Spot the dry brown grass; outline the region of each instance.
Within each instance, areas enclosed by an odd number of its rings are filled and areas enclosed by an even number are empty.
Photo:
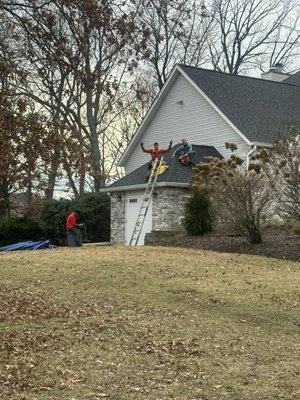
[[[95,400],[104,399],[119,400],[154,399],[203,400],[218,399],[254,400],[296,399],[299,395],[297,369],[299,318],[299,263],[243,255],[223,254],[188,249],[162,248],[91,247],[78,249],[0,254],[0,400]]]

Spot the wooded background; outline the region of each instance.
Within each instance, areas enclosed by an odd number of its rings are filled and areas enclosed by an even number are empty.
[[[123,173],[116,168],[116,162],[126,147],[146,111],[177,62],[236,74],[262,73],[278,62],[283,63],[286,72],[295,72],[299,68],[300,8],[299,0],[218,0],[205,2],[192,0],[156,0],[104,1],[96,0],[12,1],[0,0],[0,217],[6,219],[13,209],[21,205],[34,214],[39,199],[52,199],[58,186],[72,198],[87,192],[97,192]]]

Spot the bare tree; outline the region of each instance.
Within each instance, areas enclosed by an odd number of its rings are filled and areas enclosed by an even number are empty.
[[[212,18],[214,22],[213,34],[209,37],[209,47],[212,65],[216,70],[228,72],[233,74],[244,73],[247,69],[260,67],[262,69],[267,69],[271,65],[278,62],[283,62],[287,64],[297,53],[298,55],[300,32],[296,28],[299,23],[299,12],[300,6],[298,0],[289,0],[285,1],[277,0],[273,1],[269,0],[215,0],[212,4]]]
[[[254,167],[251,163],[248,169],[241,167],[246,161],[235,155],[236,145],[230,143],[226,143],[226,147],[232,149],[232,155],[227,159],[222,160],[212,157],[207,157],[204,162],[199,164],[195,167],[193,179],[193,186],[208,193],[212,199],[212,203],[213,215],[221,228],[232,233],[243,235],[250,243],[262,243],[262,231],[268,226],[270,215],[270,207],[273,197],[273,190],[270,184],[267,174],[263,173],[261,165],[264,157],[270,155],[264,148],[260,152],[259,162]]]
[[[288,134],[277,141],[274,144],[271,155],[271,172],[274,176],[273,180],[277,199],[277,208],[281,217],[290,221],[298,223],[300,222],[300,131],[293,127],[291,127]]]
[[[134,29],[134,20],[137,10],[132,11],[120,1],[114,2],[99,2],[71,1],[55,0],[47,7],[37,8],[33,11],[21,6],[16,10],[7,8],[13,20],[17,22],[22,29],[26,42],[27,53],[26,58],[31,64],[31,79],[26,88],[22,87],[20,93],[25,94],[41,104],[53,115],[54,121],[58,118],[66,121],[78,137],[78,151],[87,151],[87,155],[84,159],[90,163],[89,171],[93,178],[93,188],[96,192],[104,185],[106,177],[107,160],[102,155],[100,147],[102,139],[115,119],[115,106],[121,104],[120,89],[128,70],[132,70],[136,64],[135,57],[129,49],[129,42],[133,39]]]
[[[146,75],[142,73],[139,76],[136,72],[131,82],[125,82],[124,81],[120,105],[116,105],[116,112],[118,109],[119,113],[115,113],[116,117],[112,122],[104,137],[103,148],[105,148],[109,158],[110,158],[109,167],[107,170],[109,181],[119,178],[123,175],[123,169],[116,167],[117,162],[126,148],[128,144],[154,99],[156,92],[156,86],[153,80],[149,80]]]
[[[140,24],[144,37],[144,41],[139,41],[138,45],[138,50],[142,52],[142,57],[146,66],[152,76],[155,80],[159,89],[162,87],[172,69],[176,63],[184,63],[199,66],[204,64],[208,61],[207,56],[207,40],[212,24],[211,20],[204,24],[203,21],[205,16],[202,1],[192,0],[152,0],[148,1],[143,1],[143,6],[140,13]]]

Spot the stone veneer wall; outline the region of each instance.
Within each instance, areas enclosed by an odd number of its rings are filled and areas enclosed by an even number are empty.
[[[190,192],[188,188],[157,188],[154,192],[152,207],[152,231],[182,231],[183,229],[181,221],[184,215],[184,208],[186,201],[190,196]],[[111,244],[125,244],[125,204],[126,198],[124,194],[111,193]]]
[[[125,195],[123,194],[111,193],[111,238],[110,242],[114,244],[125,244]]]
[[[190,196],[190,190],[187,188],[173,188],[158,188],[154,190],[156,194],[153,198],[152,227],[152,231],[181,231],[184,229],[182,225],[182,219],[184,215],[184,210],[186,201]]]

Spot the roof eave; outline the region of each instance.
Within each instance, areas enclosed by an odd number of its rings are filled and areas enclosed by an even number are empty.
[[[265,147],[270,148],[274,146],[271,143],[265,142],[254,141],[249,144],[252,146]]]
[[[99,192],[106,193],[120,192],[129,191],[143,190],[146,188],[147,184],[148,183],[143,184],[131,185],[115,187],[110,188],[110,187],[99,190],[101,191]],[[159,188],[164,187],[172,187],[185,188],[190,186],[190,184],[189,183],[177,182],[159,182],[154,186]]]

